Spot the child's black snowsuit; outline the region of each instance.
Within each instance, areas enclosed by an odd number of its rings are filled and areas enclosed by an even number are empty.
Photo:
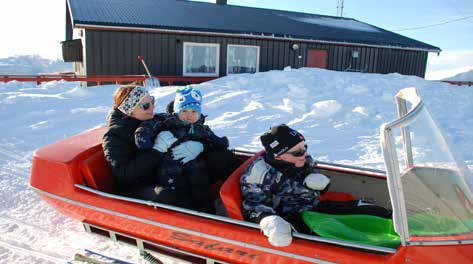
[[[209,175],[205,160],[202,157],[204,152],[210,152],[228,148],[228,139],[225,137],[219,137],[214,134],[209,127],[203,124],[204,118],[200,118],[196,123],[192,124],[186,123],[182,121],[174,114],[166,114],[163,121],[162,116],[142,122],[135,134],[135,141],[138,148],[146,149],[153,148],[155,140],[158,134],[163,131],[170,131],[178,140],[170,146],[164,156],[161,166],[157,170],[158,185],[164,190],[172,190],[177,199],[170,202],[177,206],[205,212],[213,213],[214,209],[209,190],[212,180]],[[204,148],[203,152],[193,160],[183,164],[179,161],[173,160],[171,149],[184,142],[190,140],[197,141],[203,144]]]

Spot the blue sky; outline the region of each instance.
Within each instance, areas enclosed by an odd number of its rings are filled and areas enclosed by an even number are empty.
[[[427,76],[436,79],[450,76],[455,73],[473,69],[473,0],[437,0],[433,1],[423,0],[398,0],[394,1],[380,0],[344,0],[344,16],[356,19],[439,47],[443,50],[439,57],[435,54],[429,54],[428,72]],[[48,0],[44,1],[26,0],[17,0],[11,1],[5,0],[0,2],[0,8],[3,12],[0,18],[0,30],[2,37],[0,44],[0,58],[16,55],[37,54],[50,59],[62,58],[61,52],[60,41],[64,40],[65,30],[65,0]],[[336,15],[337,0],[227,0],[228,4],[293,11],[326,15]],[[398,29],[426,27],[421,29],[397,31]],[[425,27],[435,24],[442,24],[437,26]]]

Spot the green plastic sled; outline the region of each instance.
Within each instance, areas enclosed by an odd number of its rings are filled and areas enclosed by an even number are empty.
[[[307,226],[318,235],[325,238],[330,238],[355,242],[384,247],[397,248],[401,243],[399,235],[395,232],[392,219],[388,219],[369,215],[341,215],[327,214],[309,211],[302,212],[302,217]]]
[[[473,219],[463,218],[465,219],[457,218],[448,218],[443,216],[435,215],[424,213],[419,213],[413,215],[408,218],[409,228],[411,235],[424,236],[434,236],[451,235],[464,234],[473,232]]]

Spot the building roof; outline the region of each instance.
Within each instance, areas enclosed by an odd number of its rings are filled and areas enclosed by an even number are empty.
[[[67,0],[73,25],[83,27],[97,26],[110,29],[114,27],[127,28],[172,30],[195,32],[211,32],[217,34],[231,34],[236,36],[294,39],[304,41],[365,45],[440,52],[440,48],[400,35],[354,19],[330,16],[257,8],[178,0]]]

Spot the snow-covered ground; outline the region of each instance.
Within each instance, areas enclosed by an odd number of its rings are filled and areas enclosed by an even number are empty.
[[[447,78],[443,80],[456,81],[468,81],[473,82],[473,70],[471,70],[464,72],[460,73],[448,78]]]
[[[316,159],[333,162],[384,169],[381,150],[379,146],[379,126],[396,118],[396,109],[393,97],[398,90],[407,87],[417,87],[434,116],[471,168],[473,164],[473,87],[455,86],[435,81],[427,81],[421,78],[396,74],[369,74],[338,72],[316,69],[303,68],[297,70],[273,71],[261,73],[233,75],[198,85],[204,95],[204,113],[208,115],[207,122],[218,135],[226,135],[230,139],[231,147],[255,151],[261,149],[258,136],[273,124],[285,123],[303,132],[309,145],[309,151]],[[61,215],[40,199],[28,186],[32,155],[35,149],[88,129],[103,125],[106,114],[112,104],[114,90],[119,86],[113,85],[82,88],[77,83],[55,82],[46,83],[38,87],[31,83],[10,82],[6,84],[0,83],[0,200],[0,263],[63,263],[81,249],[89,248],[138,263],[143,263],[135,249],[86,234],[82,229],[81,223]],[[164,111],[165,106],[172,98],[176,87],[164,87],[150,90],[157,99],[156,111]],[[172,259],[166,259],[166,263],[173,263]]]
[[[50,74],[56,74],[62,72],[72,72],[72,62],[65,62],[59,59],[53,60],[47,59],[42,57],[38,55],[18,55],[16,56],[12,56],[5,58],[0,58],[0,75],[27,75]]]

